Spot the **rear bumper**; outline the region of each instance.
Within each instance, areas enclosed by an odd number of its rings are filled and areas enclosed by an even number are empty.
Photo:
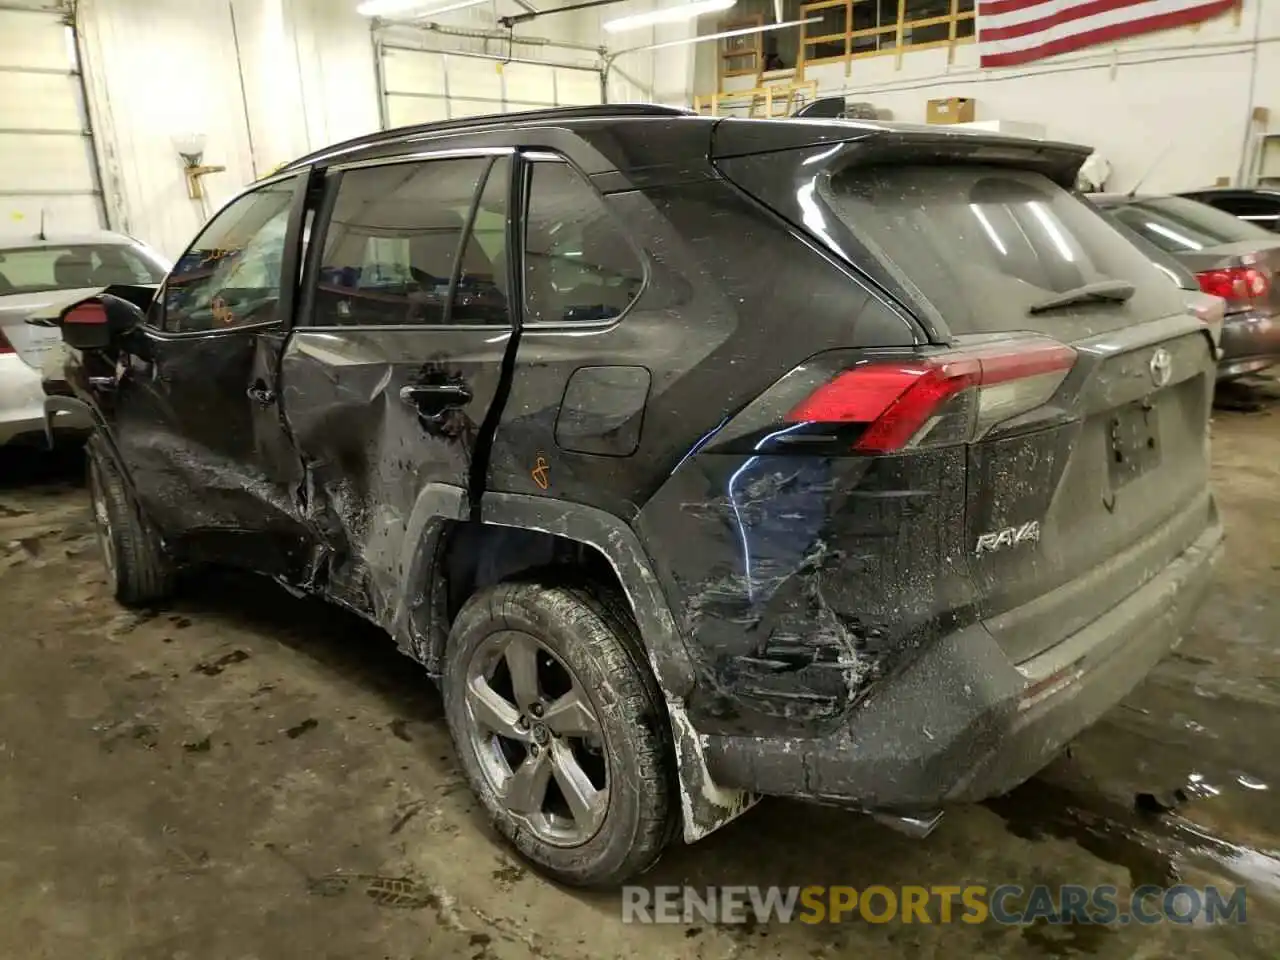
[[[1226,317],[1224,322],[1221,343],[1222,355],[1219,361],[1217,376],[1219,380],[1228,379],[1259,371],[1280,362],[1280,317],[1252,312]]]
[[[850,724],[824,739],[729,737],[705,737],[709,767],[717,783],[768,795],[786,795],[882,810],[928,810],[948,801],[975,801],[1006,792],[1038,772],[1071,740],[1128,694],[1177,643],[1203,598],[1222,547],[1222,528],[1215,521],[1196,542],[1155,577],[1095,621],[1033,659],[1014,666],[982,625],[965,629],[936,644],[908,669],[860,704]]]
[[[40,374],[15,355],[0,356],[0,446],[21,437],[40,437],[44,435],[44,406],[45,396]],[[93,424],[87,416],[72,413],[58,414],[54,424],[56,430],[88,430]]]

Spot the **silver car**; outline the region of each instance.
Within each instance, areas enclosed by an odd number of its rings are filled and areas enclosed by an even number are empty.
[[[170,266],[157,254],[139,242],[119,233],[98,233],[0,241],[0,444],[44,436],[42,370],[55,364],[62,345],[58,329],[28,325],[27,318],[89,295],[110,283],[147,284],[160,282]],[[58,430],[87,428],[89,424],[76,421],[76,414],[59,414],[53,426]]]

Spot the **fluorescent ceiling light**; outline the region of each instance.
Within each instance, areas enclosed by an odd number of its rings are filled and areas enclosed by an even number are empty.
[[[405,14],[418,18],[444,13],[479,5],[489,0],[460,0],[454,3],[433,7],[423,0],[366,0],[357,7],[358,14],[370,17],[381,17]]]
[[[708,13],[723,11],[735,5],[736,0],[694,0],[694,2],[685,3],[627,16],[604,22],[601,27],[605,32],[614,33],[662,24],[688,21]]]

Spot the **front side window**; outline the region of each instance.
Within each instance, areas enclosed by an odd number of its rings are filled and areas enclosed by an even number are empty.
[[[299,178],[294,177],[261,188],[239,198],[214,217],[175,266],[165,284],[163,329],[172,332],[200,332],[282,320],[277,314],[282,288],[281,267],[284,256],[289,214]]]
[[[51,244],[0,251],[0,295],[38,293],[61,290],[102,287],[114,284],[151,284],[161,282],[164,274],[163,267],[143,251],[121,244]]]
[[[560,161],[539,161],[532,165],[527,212],[524,263],[526,318],[529,322],[556,323],[602,322],[619,317],[640,294],[644,279],[642,262],[592,186],[567,163]]]
[[[478,157],[391,164],[343,172],[324,242],[316,289],[314,323],[319,326],[359,326],[461,324],[504,324],[508,322],[506,283],[506,208],[509,159]]]

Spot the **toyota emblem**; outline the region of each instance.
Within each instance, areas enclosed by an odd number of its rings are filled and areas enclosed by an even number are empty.
[[[1152,355],[1149,365],[1150,372],[1153,383],[1158,387],[1163,387],[1169,383],[1172,375],[1172,356],[1166,348],[1158,348]]]

